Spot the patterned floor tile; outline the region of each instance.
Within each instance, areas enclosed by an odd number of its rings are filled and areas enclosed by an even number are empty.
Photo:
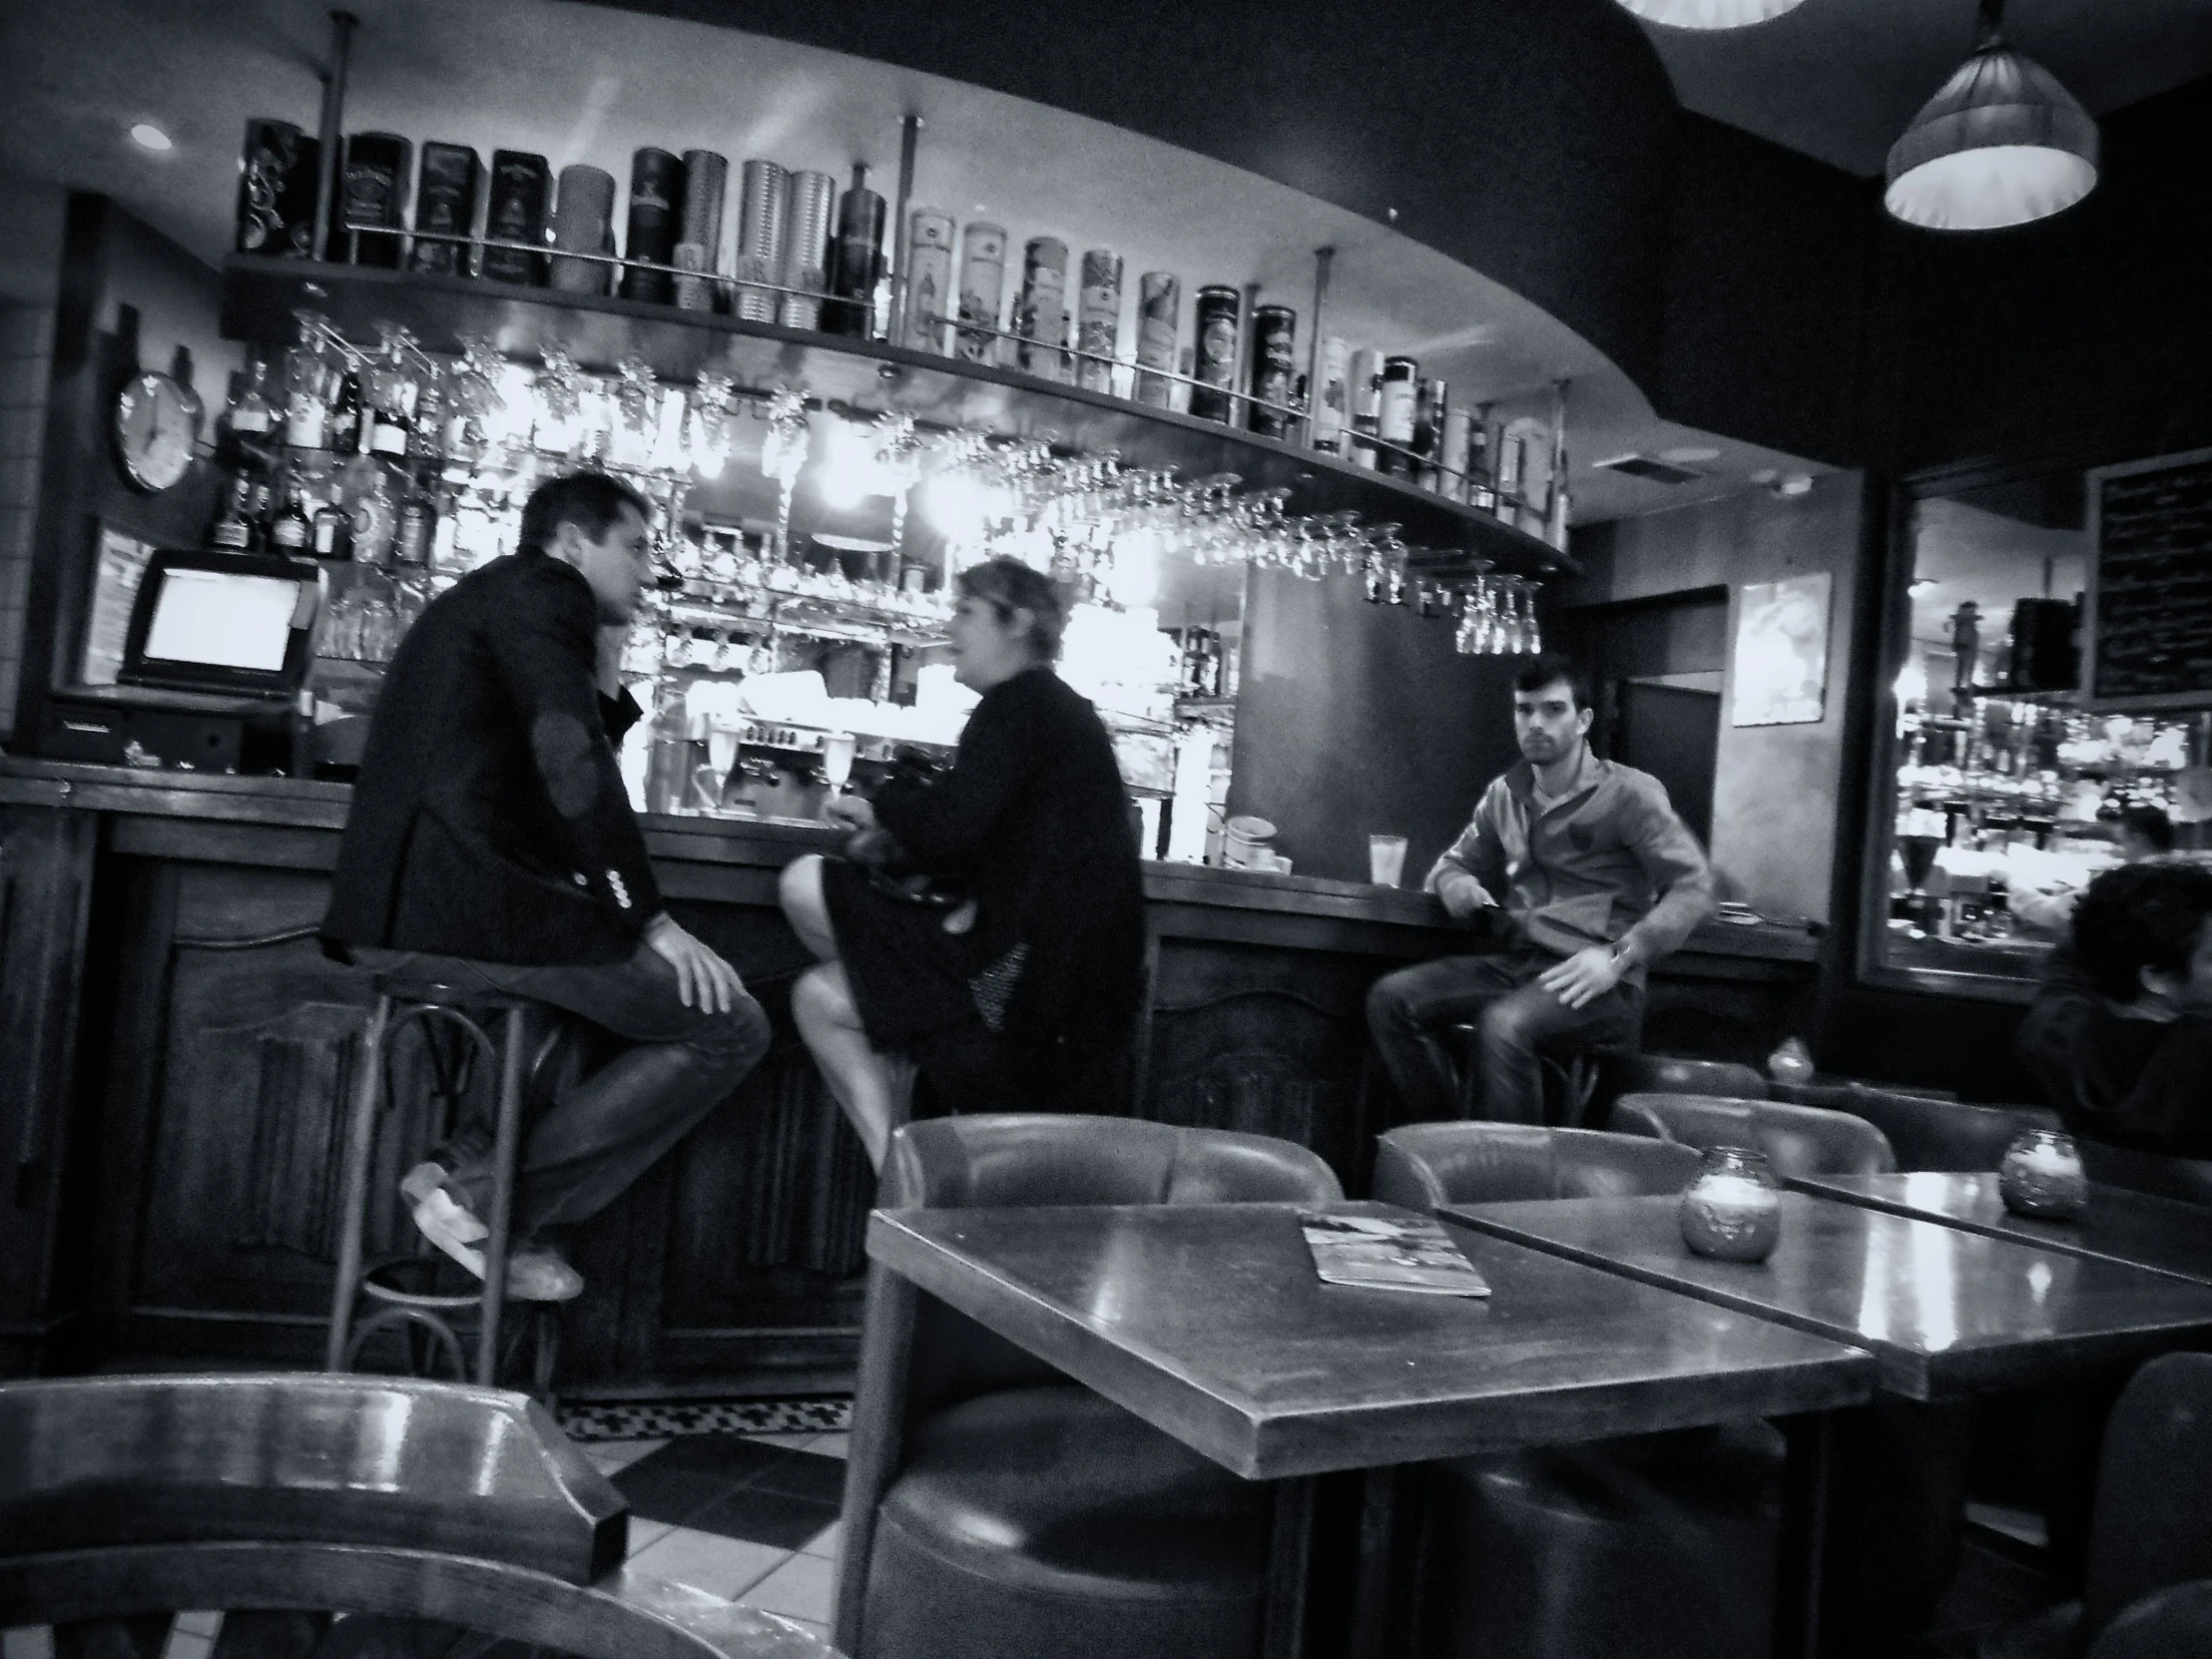
[[[631,1557],[630,1564],[644,1574],[735,1601],[775,1571],[787,1558],[787,1552],[764,1545],[676,1525],[650,1546]]]
[[[831,1563],[819,1557],[796,1554],[741,1595],[744,1602],[791,1618],[826,1624],[830,1617],[833,1573]]]
[[[824,1433],[816,1437],[808,1449],[816,1453],[843,1458],[847,1453],[848,1434],[841,1427],[835,1431]]]
[[[578,1441],[613,1440],[709,1433],[816,1433],[844,1430],[849,1420],[849,1396],[822,1396],[805,1398],[722,1401],[650,1401],[567,1404],[560,1411],[561,1427]]]
[[[768,1545],[787,1551],[797,1551],[838,1517],[837,1505],[747,1484],[698,1512],[687,1523],[697,1528]]]
[[[626,1559],[633,1559],[646,1548],[666,1535],[671,1529],[672,1523],[659,1521],[644,1520],[632,1513],[629,1522]]]

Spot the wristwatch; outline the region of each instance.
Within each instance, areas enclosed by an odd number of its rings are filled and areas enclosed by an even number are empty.
[[[1631,941],[1625,936],[1614,942],[1610,948],[1611,959],[1616,967],[1624,970],[1635,966],[1638,959]]]

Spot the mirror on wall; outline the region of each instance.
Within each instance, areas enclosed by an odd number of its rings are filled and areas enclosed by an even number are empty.
[[[2156,709],[2114,714],[2085,709],[2077,689],[2092,556],[2084,473],[2073,470],[1916,494],[1906,522],[1907,552],[1892,596],[1888,705],[1895,719],[1881,747],[1873,802],[1876,880],[1869,887],[1869,960],[1876,968],[2026,980],[2069,927],[2074,898],[2099,871],[2127,858],[2204,846],[2204,830],[2175,799],[2180,772],[2205,760],[2208,720],[2201,712]]]

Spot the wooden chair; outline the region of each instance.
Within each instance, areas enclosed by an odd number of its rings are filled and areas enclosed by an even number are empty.
[[[626,1570],[627,1505],[541,1409],[522,1395],[429,1382],[330,1376],[248,1375],[22,1382],[0,1385],[0,1628],[52,1625],[59,1659],[159,1659],[175,1614],[223,1611],[214,1659],[428,1659],[507,1638],[593,1659],[825,1659],[832,1650],[792,1622]]]

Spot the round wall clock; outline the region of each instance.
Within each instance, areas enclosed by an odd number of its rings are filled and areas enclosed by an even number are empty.
[[[123,469],[133,485],[153,493],[165,490],[180,481],[191,467],[195,442],[204,411],[199,399],[168,374],[148,372],[136,376],[120,391],[115,412],[114,435]]]

